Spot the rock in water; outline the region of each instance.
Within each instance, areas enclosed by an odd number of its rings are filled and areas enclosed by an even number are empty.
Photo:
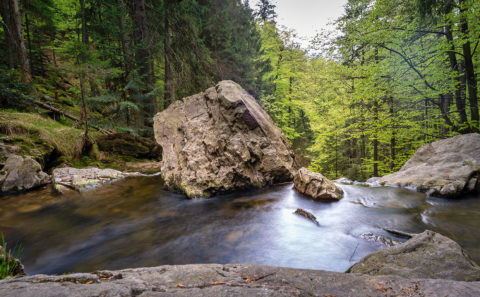
[[[316,200],[340,200],[343,195],[343,190],[332,182],[326,178],[321,174],[312,172],[305,168],[301,168],[295,175],[294,180],[294,186],[297,191]]]
[[[391,247],[386,248],[365,257],[351,267],[350,272],[373,275],[396,275],[407,278],[449,279],[460,281],[480,281],[480,267],[469,258],[458,243],[446,237],[432,231],[428,230],[422,233],[414,235],[411,239],[404,243]]]
[[[154,117],[154,130],[156,139],[163,149],[162,164],[162,174],[167,186],[171,189],[183,192],[189,197],[208,196],[218,193],[232,190],[263,186],[292,180],[294,169],[294,156],[287,140],[268,115],[253,98],[237,84],[231,81],[222,81],[215,87],[210,88],[203,92],[172,103],[166,110],[159,113]]]
[[[49,175],[42,171],[41,165],[30,157],[23,157],[15,155],[10,155],[0,173],[0,180],[1,192],[23,191],[32,189],[49,183],[50,179]]]
[[[298,215],[302,216],[313,222],[318,226],[319,226],[319,222],[318,222],[316,217],[311,213],[307,211],[300,208],[297,208],[297,209],[294,213]]]
[[[424,145],[420,147],[411,159],[407,161],[403,167],[398,172],[378,178],[373,178],[381,183],[394,184],[403,187],[411,187],[434,196],[453,197],[462,194],[476,192],[480,191],[480,134],[476,133],[461,135]]]
[[[60,168],[53,169],[53,185],[55,190],[59,193],[63,194],[73,190],[81,192],[82,191],[91,189],[97,186],[123,178],[130,176],[137,176],[141,174],[135,172],[131,173],[123,172],[117,170],[111,169],[88,168],[80,169],[68,167],[64,167]]]

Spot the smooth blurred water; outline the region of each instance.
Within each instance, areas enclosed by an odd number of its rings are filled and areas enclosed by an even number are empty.
[[[480,263],[480,197],[469,197],[459,200],[428,198],[423,194],[402,189],[383,187],[372,188],[353,185],[341,185],[346,194],[340,202],[315,202],[296,193],[290,184],[247,192],[240,192],[208,199],[187,200],[181,195],[165,191],[160,177],[136,177],[116,182],[79,195],[60,197],[51,195],[48,188],[20,195],[0,197],[0,231],[6,234],[10,246],[20,241],[24,248],[22,259],[28,273],[62,273],[172,264],[205,263],[253,263],[277,266],[343,271],[366,255],[385,246],[380,242],[370,240],[373,234],[402,241],[383,231],[384,227],[410,232],[421,232],[426,229],[432,229],[457,240],[476,261]],[[320,227],[293,212],[300,207],[312,213],[319,219]]]

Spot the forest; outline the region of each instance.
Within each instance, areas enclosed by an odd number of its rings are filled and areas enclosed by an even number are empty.
[[[84,130],[83,142],[75,158],[88,155],[86,163],[96,158],[90,151],[95,144],[90,135],[123,132],[146,137],[153,136],[153,116],[176,100],[202,91],[222,80],[234,80],[255,97],[286,135],[299,158],[298,162],[331,178],[345,177],[360,180],[397,171],[422,144],[456,135],[479,132],[478,88],[480,21],[480,0],[349,0],[341,17],[334,21],[336,32],[319,32],[307,49],[300,44],[295,31],[278,25],[274,1],[262,0],[254,7],[246,0],[2,0],[0,8],[1,19],[0,46],[0,87],[1,121],[10,121],[16,112],[33,113],[52,118],[60,124]]]

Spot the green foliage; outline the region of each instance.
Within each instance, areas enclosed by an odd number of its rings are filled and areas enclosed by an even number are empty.
[[[9,277],[14,276],[18,263],[14,258],[19,258],[23,251],[21,245],[15,247],[13,251],[11,250],[7,250],[7,245],[3,233],[1,233],[0,259],[0,280]]]

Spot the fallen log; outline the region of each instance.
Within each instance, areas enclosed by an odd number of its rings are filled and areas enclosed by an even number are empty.
[[[34,103],[40,107],[54,112],[63,115],[63,116],[72,120],[76,122],[80,122],[80,119],[70,114],[50,105],[46,103],[37,100],[33,100]],[[105,135],[111,135],[114,133],[105,129],[89,124],[89,128],[90,127],[96,130]],[[45,95],[41,95],[44,96],[42,97],[50,101],[51,101],[55,100],[49,96]]]

